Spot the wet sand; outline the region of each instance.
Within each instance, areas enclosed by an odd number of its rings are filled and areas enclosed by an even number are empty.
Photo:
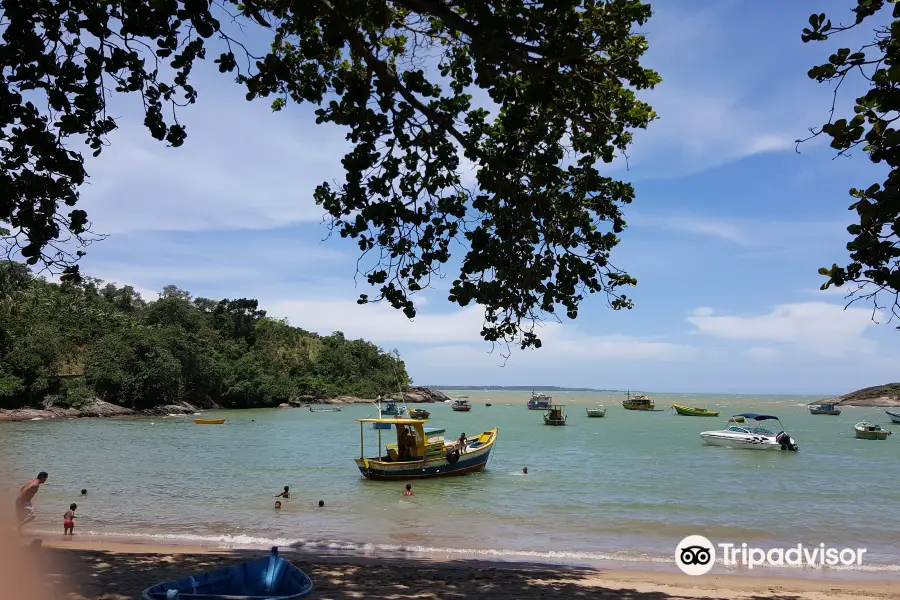
[[[315,585],[311,598],[322,600],[380,599],[387,600],[454,600],[464,598],[486,598],[499,600],[584,599],[670,600],[696,598],[712,599],[847,600],[854,598],[897,598],[898,581],[880,580],[855,581],[846,579],[773,577],[765,575],[711,575],[691,577],[678,573],[624,569],[603,569],[523,563],[464,560],[440,561],[403,558],[373,558],[315,555],[299,552],[284,552],[286,558],[310,575]],[[71,600],[134,600],[145,587],[164,581],[265,555],[265,550],[220,550],[202,547],[83,542],[76,540],[47,541],[37,554],[52,598]]]

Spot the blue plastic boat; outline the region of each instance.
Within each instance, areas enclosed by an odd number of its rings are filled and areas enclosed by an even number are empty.
[[[247,600],[251,599],[280,600],[293,600],[307,597],[313,589],[312,580],[300,569],[279,556],[277,547],[273,547],[269,557],[258,559],[155,585],[144,590],[142,596],[143,600]]]

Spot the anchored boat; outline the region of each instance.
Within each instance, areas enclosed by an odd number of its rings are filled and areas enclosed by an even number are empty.
[[[872,440],[886,440],[888,436],[892,434],[892,432],[885,429],[879,425],[865,422],[861,422],[856,424],[854,428],[855,432],[855,437],[859,439]]]
[[[370,480],[397,480],[465,475],[484,470],[497,437],[498,429],[494,428],[466,441],[460,448],[456,442],[445,442],[444,437],[445,429],[424,428],[426,420],[414,419],[389,418],[385,419],[356,419],[361,425],[361,446],[360,457],[355,461],[362,475]],[[363,423],[382,423],[394,428],[396,433],[395,441],[382,446],[382,430],[378,429],[378,457],[366,457]]]
[[[430,412],[424,409],[419,408],[409,409],[409,417],[413,419],[428,419],[430,416]]]
[[[736,448],[767,450],[775,450],[798,451],[798,446],[792,438],[784,432],[782,424],[777,416],[752,413],[743,413],[730,418],[723,430],[708,431],[700,433],[700,437],[706,444]],[[777,434],[761,426],[762,421],[773,421],[777,423],[781,431]],[[746,420],[752,420],[757,422],[756,426],[746,424]],[[742,421],[737,421],[739,416]]]
[[[840,415],[842,411],[836,404],[823,403],[825,404],[810,405],[809,408],[810,414],[815,415]]]
[[[307,597],[313,589],[313,582],[304,572],[278,555],[277,547],[273,547],[268,557],[241,563],[154,585],[144,590],[142,594],[142,600],[248,600],[265,598],[267,600],[296,600]]]
[[[566,424],[567,417],[564,412],[564,405],[551,405],[543,417],[545,425],[558,426],[565,426]]]
[[[549,409],[552,403],[552,397],[543,393],[536,393],[533,391],[531,397],[526,404],[527,408],[530,410],[545,410]]]
[[[893,423],[896,423],[900,424],[900,413],[896,413],[891,411],[885,411]]]
[[[223,419],[194,419],[194,424],[218,425],[225,423],[226,419],[222,418]]]
[[[672,406],[678,414],[684,416],[707,417],[719,417],[719,411],[711,411],[707,409],[699,407],[689,407],[673,403]]]
[[[462,399],[457,399],[452,403],[451,407],[453,411],[463,412],[467,412],[471,410],[471,405],[468,400]]]
[[[655,408],[655,401],[644,395],[636,395],[632,396],[629,391],[626,398],[622,403],[623,408],[630,410],[653,411]]]
[[[310,406],[309,408],[310,412],[338,412],[342,411],[342,407],[316,407]]]
[[[596,409],[586,408],[586,412],[588,417],[599,418],[604,417],[606,413],[606,408],[602,405],[598,405]]]

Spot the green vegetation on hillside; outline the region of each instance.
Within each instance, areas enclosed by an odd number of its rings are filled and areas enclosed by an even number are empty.
[[[329,396],[344,394],[371,398],[409,385],[404,362],[364,340],[347,340],[340,331],[323,337],[266,316],[256,300],[192,298],[188,292],[167,285],[157,302],[144,302],[131,286],[120,287],[87,277],[76,283],[53,284],[32,275],[24,264],[0,261],[0,409],[51,403],[57,406],[77,407],[97,398],[139,410],[184,400],[204,407],[216,403],[230,408],[271,406],[302,395]]]

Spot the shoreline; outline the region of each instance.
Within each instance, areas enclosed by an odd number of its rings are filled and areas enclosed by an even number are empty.
[[[549,594],[564,597],[647,600],[670,598],[751,598],[779,596],[805,600],[895,597],[896,581],[879,578],[836,579],[825,577],[814,578],[765,574],[710,574],[694,578],[678,572],[629,568],[622,566],[611,568],[540,564],[526,561],[499,561],[474,558],[426,559],[419,557],[379,557],[284,550],[285,557],[313,577],[315,598],[336,600],[354,597],[377,598],[464,598],[480,596],[505,600],[526,600],[544,598]],[[143,588],[170,579],[265,555],[267,550],[213,548],[186,544],[155,544],[46,539],[43,552],[56,566],[69,565],[55,571],[59,585],[90,600],[99,600],[111,591],[136,598]]]

